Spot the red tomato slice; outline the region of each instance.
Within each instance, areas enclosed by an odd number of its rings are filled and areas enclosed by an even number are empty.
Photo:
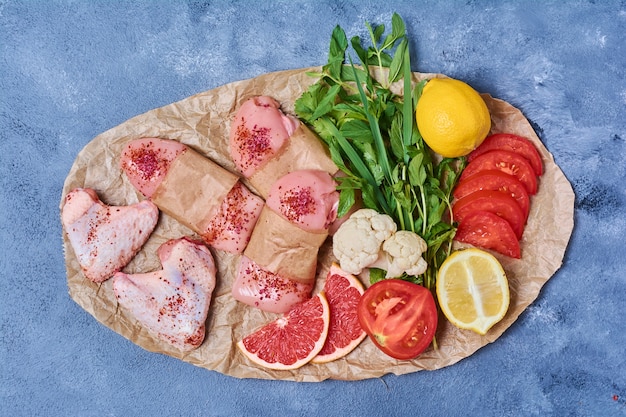
[[[508,222],[497,215],[486,211],[477,211],[467,215],[458,226],[454,240],[461,242],[467,243],[480,248],[493,250],[507,256],[519,259],[521,256],[519,242],[516,238],[515,234]]]
[[[538,176],[542,175],[543,169],[541,157],[535,145],[528,139],[514,134],[504,133],[499,133],[488,136],[479,147],[478,147],[467,156],[470,162],[481,154],[494,150],[506,150],[518,153],[526,158],[531,165],[536,175]]]
[[[413,359],[423,352],[430,344],[436,331],[438,320],[438,314],[433,295],[425,287],[406,281],[398,279],[385,279],[374,284],[365,291],[358,305],[357,311],[360,325],[378,348],[391,357],[404,360]]]
[[[492,150],[478,156],[467,164],[459,180],[463,180],[478,172],[488,170],[498,170],[516,177],[525,187],[529,195],[534,195],[537,191],[537,178],[529,162],[521,155],[511,151],[499,150]]]
[[[514,198],[524,214],[524,222],[528,217],[530,206],[530,198],[523,184],[513,176],[497,170],[487,170],[478,172],[458,183],[453,192],[453,195],[457,200],[477,191],[484,190],[499,191],[507,194]]]
[[[481,190],[470,194],[456,201],[452,208],[454,221],[461,223],[467,215],[476,211],[488,211],[501,217],[509,223],[517,238],[520,240],[524,230],[525,218],[522,210],[514,199],[510,195],[497,191],[485,190]]]

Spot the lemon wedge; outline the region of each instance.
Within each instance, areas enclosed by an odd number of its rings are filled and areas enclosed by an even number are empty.
[[[491,253],[475,248],[456,251],[444,261],[439,270],[436,282],[436,291],[441,309],[447,319],[458,328],[471,330],[482,335],[486,334],[489,329],[503,318],[509,308],[510,298],[508,282],[506,275],[500,263]]]

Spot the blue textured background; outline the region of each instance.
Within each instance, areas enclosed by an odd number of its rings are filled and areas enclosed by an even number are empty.
[[[622,1],[517,2],[483,1],[241,1],[60,1],[22,2],[0,0],[0,415],[5,416],[66,415],[70,416],[181,415],[296,415],[353,416],[372,415],[567,416],[626,416],[626,268],[624,263],[626,228],[626,3]],[[239,380],[143,350],[98,323],[71,300],[67,292],[58,207],[63,182],[77,153],[96,135],[136,115],[226,83],[269,72],[324,64],[332,28],[339,23],[349,35],[365,35],[365,21],[389,24],[392,11],[400,12],[407,24],[416,71],[442,73],[465,80],[479,90],[512,103],[524,112],[574,187],[576,195],[575,228],[563,266],[542,290],[538,299],[500,339],[457,364],[441,370],[353,382],[298,383],[278,381]]]

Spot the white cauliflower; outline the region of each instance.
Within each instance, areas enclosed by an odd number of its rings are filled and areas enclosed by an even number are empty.
[[[386,270],[386,278],[399,277],[404,273],[415,276],[423,274],[426,270],[428,265],[421,255],[427,250],[427,243],[417,234],[410,231],[401,230],[396,232],[383,243],[382,248],[383,252],[373,266]]]
[[[343,270],[352,274],[360,274],[362,270],[375,262],[379,258],[383,242],[390,238],[397,230],[397,226],[391,217],[371,209],[360,209],[351,215],[349,219],[344,222],[335,233],[333,237],[333,252]]]
[[[422,255],[427,249],[427,244],[418,234],[403,230],[397,231],[397,226],[391,217],[371,209],[360,209],[353,214],[339,228],[333,236],[333,252],[343,270],[352,274],[358,275],[366,268],[379,268],[386,271],[386,278],[399,277],[404,273],[415,276],[423,274],[428,266]]]

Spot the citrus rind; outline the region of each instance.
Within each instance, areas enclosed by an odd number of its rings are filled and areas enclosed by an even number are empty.
[[[311,361],[320,352],[324,345],[328,332],[330,320],[330,309],[324,292],[320,292],[309,300],[297,305],[291,310],[279,318],[259,329],[237,343],[238,348],[248,359],[254,363],[269,369],[278,370],[291,370],[300,368]],[[310,339],[305,342],[307,346],[313,343],[308,349],[306,356],[302,356],[295,361],[290,363],[283,363],[278,360],[272,361],[267,351],[274,352],[286,349],[285,347],[290,341],[280,337],[273,338],[266,340],[262,349],[252,352],[247,346],[246,339],[265,331],[270,326],[290,326],[289,319],[293,319],[302,308],[307,308],[309,304],[318,302],[321,304],[322,310],[321,314],[313,319],[323,319],[323,328],[316,336],[315,341]],[[288,337],[289,332],[285,332],[285,337]],[[298,333],[295,329],[291,334]]]
[[[328,288],[325,283],[324,290],[328,300],[330,308],[331,322],[326,343],[331,343],[333,328],[332,326],[334,314],[344,315],[342,324],[346,325],[350,322],[355,323],[358,327],[360,331],[358,336],[352,339],[347,345],[340,347],[335,346],[335,351],[325,354],[321,352],[310,361],[313,363],[320,364],[334,361],[347,355],[357,347],[367,335],[358,322],[356,307],[358,300],[354,300],[354,303],[346,303],[355,307],[353,311],[345,311],[346,304],[339,307],[344,307],[341,312],[336,312],[333,301],[332,288]],[[364,292],[364,288],[362,283],[357,277],[342,270],[337,263],[333,263],[330,268],[327,277],[327,282],[337,275],[348,281],[348,288],[355,289],[362,296]],[[350,315],[349,319],[345,315]],[[346,300],[337,300],[344,302]]]
[[[448,78],[433,78],[426,85],[416,107],[416,121],[421,135],[426,143],[431,149],[444,157],[452,158],[467,155],[483,142],[490,130],[491,126],[490,112],[480,94],[467,84],[459,80]]]
[[[491,253],[475,248],[456,251],[441,264],[436,283],[436,291],[440,307],[445,317],[456,327],[473,331],[484,336],[489,330],[504,317],[509,307],[510,297],[508,282],[506,275],[500,263]]]

